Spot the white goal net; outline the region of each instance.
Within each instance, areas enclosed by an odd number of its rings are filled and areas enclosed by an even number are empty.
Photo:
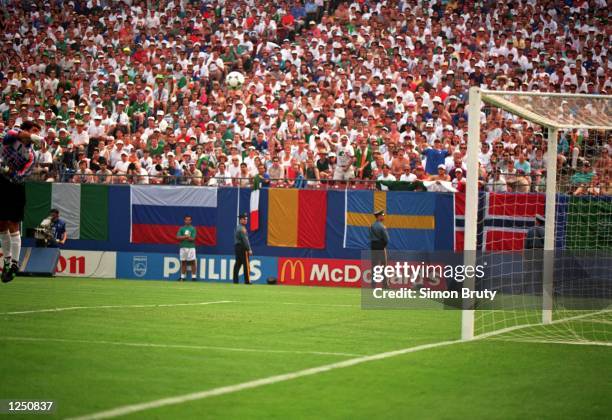
[[[539,342],[612,345],[612,96],[576,95],[485,91],[473,87],[470,93],[468,154],[468,188],[466,198],[465,234],[466,263],[478,258],[488,263],[488,278],[468,286],[478,289],[496,290],[499,297],[495,303],[469,302],[463,312],[462,333],[463,339],[482,338]]]

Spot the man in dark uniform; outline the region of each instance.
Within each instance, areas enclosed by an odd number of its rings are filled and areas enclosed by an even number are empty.
[[[246,227],[248,219],[248,216],[245,212],[239,215],[239,223],[235,230],[234,236],[235,258],[235,264],[233,270],[233,282],[238,285],[239,281],[239,271],[242,266],[244,269],[244,278],[245,284],[250,284],[250,273],[249,256],[252,255],[252,250],[249,241]]]
[[[39,136],[40,126],[32,121],[24,121],[18,129],[12,129],[3,137],[0,149],[0,196],[2,200],[0,207],[0,241],[4,258],[1,279],[3,283],[11,282],[19,270],[18,264],[21,247],[20,225],[24,217],[25,202],[26,198],[24,181],[31,173],[35,162],[34,143],[39,144],[43,139]]]
[[[372,264],[372,268],[379,265],[387,266],[387,259],[386,248],[389,242],[389,236],[386,228],[383,223],[385,214],[383,210],[381,210],[374,213],[376,220],[370,228],[371,256]],[[383,287],[387,288],[387,280],[385,279],[382,283]],[[372,288],[377,286],[373,280],[372,283]]]
[[[545,231],[544,227],[545,219],[543,216],[538,214],[535,219],[535,226],[531,227],[528,231],[525,239],[524,248],[529,250],[534,249],[544,249],[544,243]]]
[[[518,293],[532,294],[537,290],[541,290],[543,282],[543,255],[545,232],[544,224],[546,219],[543,216],[538,214],[535,220],[535,225],[529,229],[525,237],[524,248],[525,248],[523,257],[524,263],[524,277],[521,288]]]

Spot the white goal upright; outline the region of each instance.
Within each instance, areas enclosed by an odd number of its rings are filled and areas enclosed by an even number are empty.
[[[609,178],[612,168],[596,168],[603,187],[595,185],[578,185],[573,181],[580,178],[579,172],[592,170],[591,161],[601,159],[612,133],[612,95],[594,95],[529,92],[495,91],[472,87],[469,93],[464,255],[465,265],[476,265],[477,251],[506,253],[501,260],[516,260],[496,268],[501,280],[487,284],[498,289],[500,299],[495,307],[483,308],[472,302],[464,302],[462,313],[462,339],[493,337],[500,339],[535,341],[552,341],[612,345],[612,312],[609,293],[612,282],[609,271],[612,252],[612,214],[609,203]],[[547,150],[541,161],[545,162],[545,179],[530,177],[532,195],[501,200],[483,199],[479,189],[479,154],[481,147],[481,121],[484,112],[499,112],[507,119],[512,119],[520,130],[528,126],[542,132]],[[517,249],[517,243],[494,233],[527,230],[536,212],[545,216],[544,250],[535,257],[527,251]],[[560,138],[575,140],[580,135],[580,145],[559,168],[558,142]],[[564,269],[565,260],[584,262],[585,277],[580,278],[580,270]],[[483,207],[487,205],[486,212],[501,215],[488,221]],[[478,288],[473,278],[465,282],[464,287]],[[522,206],[514,209],[494,209],[494,206]],[[503,214],[510,213],[519,215],[513,219]],[[492,222],[499,222],[496,228]]]

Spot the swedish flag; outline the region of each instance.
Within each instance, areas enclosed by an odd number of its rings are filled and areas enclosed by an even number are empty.
[[[386,214],[384,223],[388,230],[390,238],[389,249],[430,251],[439,250],[454,250],[454,196],[448,193],[413,192],[393,191],[351,191],[345,198],[345,215],[344,248],[369,249],[369,227],[374,221],[374,211],[384,210]]]

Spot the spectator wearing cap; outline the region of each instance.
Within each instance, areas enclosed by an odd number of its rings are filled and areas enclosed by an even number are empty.
[[[203,180],[202,173],[197,167],[196,162],[192,161],[187,164],[184,174],[187,178],[188,184],[195,185],[197,186],[202,185]]]
[[[128,166],[130,165],[129,159],[128,161],[129,156],[127,151],[122,149],[120,153],[119,152],[120,160],[116,162],[113,166],[113,171],[112,169],[113,174],[118,175],[126,175],[128,170]]]
[[[124,134],[131,133],[130,120],[125,108],[125,101],[118,101],[115,110],[112,114],[110,118],[113,125],[109,128],[113,131],[121,130]]]
[[[85,123],[81,120],[76,121],[76,132],[72,135],[72,139],[73,143],[77,146],[82,146],[80,145],[87,146],[89,143],[89,135],[85,129]]]
[[[96,114],[93,119],[93,121],[90,121],[87,125],[87,132],[89,138],[101,138],[105,137],[106,133],[106,128],[102,124],[102,115]]]
[[[595,174],[592,169],[591,165],[588,161],[584,161],[582,165],[581,170],[575,173],[570,179],[570,184],[575,188],[581,187],[588,188],[588,186],[591,182]]]
[[[454,177],[452,181],[452,185],[457,191],[461,193],[465,192],[466,188],[466,182],[465,173],[463,169],[459,168],[455,168],[453,172],[454,172]]]
[[[443,181],[447,182],[451,181],[451,177],[447,172],[446,165],[442,163],[437,166],[437,173],[435,174],[430,174],[429,176],[429,180],[434,181]]]
[[[109,160],[110,168],[114,169],[116,164],[122,159],[122,153],[126,152],[126,158],[127,156],[127,152],[124,148],[124,144],[123,140],[120,139],[115,142],[114,141],[114,146],[115,147],[111,146],[112,148],[109,154]]]

